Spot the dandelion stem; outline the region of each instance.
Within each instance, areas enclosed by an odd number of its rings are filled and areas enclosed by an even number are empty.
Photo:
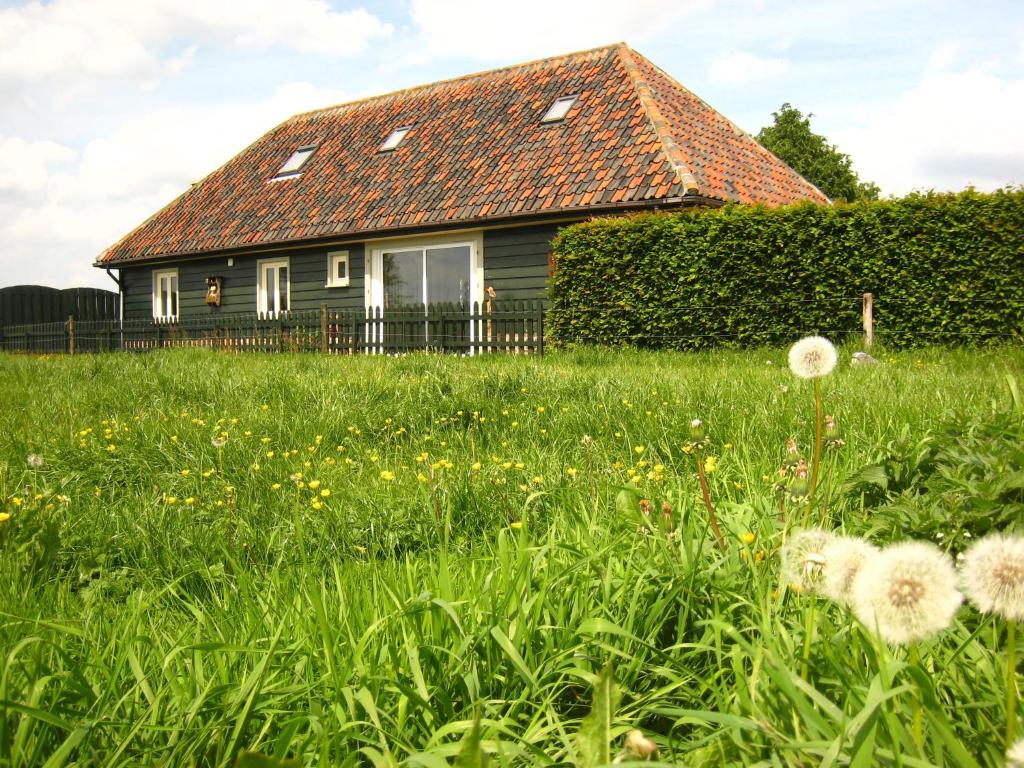
[[[1010,619],[1007,623],[1007,668],[1006,691],[1006,732],[1005,745],[1008,752],[1014,743],[1017,713],[1016,655],[1016,628],[1017,622]]]
[[[695,455],[699,480],[702,492],[703,500],[709,516],[709,520],[719,547],[722,552],[726,552],[726,546],[716,515],[712,502],[709,488],[705,473],[703,455],[698,452]]]
[[[809,660],[814,630],[814,622],[816,603],[816,594],[812,592],[810,596],[809,605],[806,615],[802,661],[802,669],[801,673],[802,679],[807,680],[809,673]]]
[[[923,717],[921,701],[919,692],[915,692],[913,696],[913,738],[919,754],[923,756]],[[910,665],[915,667],[919,666],[919,656],[917,643],[910,643],[908,651],[908,658]]]
[[[815,401],[815,439],[810,486],[808,496],[808,507],[805,515],[804,526],[806,527],[812,515],[815,501],[821,459],[824,415],[820,383],[816,377],[813,382]]]

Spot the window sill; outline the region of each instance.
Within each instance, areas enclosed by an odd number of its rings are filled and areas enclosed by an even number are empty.
[[[350,286],[350,282],[346,281],[344,282],[339,282],[329,283],[331,282],[325,284],[325,288],[342,288]]]

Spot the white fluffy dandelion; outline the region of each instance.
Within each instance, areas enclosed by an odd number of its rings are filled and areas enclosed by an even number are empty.
[[[789,538],[781,551],[781,576],[783,584],[803,592],[820,592],[826,562],[824,551],[835,537],[829,532],[818,529],[809,529],[795,532]]]
[[[962,586],[970,601],[983,613],[993,613],[1011,621],[1024,621],[1024,537],[995,533],[980,539],[967,551],[961,565]]]
[[[34,468],[39,468],[43,466],[44,462],[44,458],[38,454],[32,453],[27,456],[26,460],[29,467]]]
[[[799,378],[812,379],[827,375],[833,371],[838,359],[835,347],[825,338],[818,336],[812,336],[801,339],[791,347],[788,357],[789,365],[793,373]]]
[[[892,545],[865,561],[854,580],[850,595],[850,604],[859,620],[871,629],[877,630],[883,639],[893,644],[906,644],[923,640],[947,628],[964,598],[957,589],[957,579],[951,558],[931,543],[909,541]]]
[[[1007,768],[1024,768],[1024,739],[1020,739],[1010,747],[1006,755],[1006,764]]]
[[[879,549],[864,539],[853,537],[842,536],[834,538],[826,545],[822,554],[825,560],[820,589],[821,594],[837,602],[846,603],[850,600],[850,591],[856,577],[867,561],[879,554]]]

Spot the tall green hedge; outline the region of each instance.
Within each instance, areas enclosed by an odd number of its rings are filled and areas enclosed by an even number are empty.
[[[876,339],[894,347],[939,343],[973,344],[1024,339],[1024,188],[991,193],[917,194],[900,199],[832,206],[805,204],[780,208],[727,206],[718,210],[654,214],[594,220],[565,228],[554,241],[555,272],[550,295],[549,332],[558,342],[604,344],[695,350],[718,346],[746,346],[786,343],[814,331],[840,342],[861,334],[861,296],[873,292]]]

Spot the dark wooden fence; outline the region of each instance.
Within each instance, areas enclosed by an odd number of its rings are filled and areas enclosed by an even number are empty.
[[[21,285],[0,288],[0,327],[62,322],[72,315],[79,321],[92,320],[111,320],[117,317],[118,296],[116,292],[93,288],[78,288],[62,289],[33,285]]]
[[[475,304],[469,309],[455,305],[419,305],[371,312],[330,310],[325,304],[319,310],[295,311],[274,315],[251,313],[189,317],[174,321],[132,320],[97,320],[81,321],[72,316],[63,322],[0,327],[0,350],[40,353],[70,353],[149,350],[173,347],[204,347],[239,352],[319,352],[331,354],[389,354],[416,351],[452,352],[466,354],[504,353],[523,354],[542,354],[544,349],[544,305],[541,301],[495,302],[483,305]]]

